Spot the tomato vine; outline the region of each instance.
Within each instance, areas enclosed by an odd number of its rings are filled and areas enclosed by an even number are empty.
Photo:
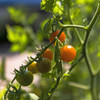
[[[59,54],[59,45],[57,39],[59,39],[59,37],[64,30],[65,29],[71,28],[75,29],[77,36],[81,44],[81,51],[79,55],[76,56],[79,56],[78,59],[75,60],[75,62],[71,63],[71,66],[68,72],[66,73],[69,74],[70,74],[72,70],[73,69],[74,69],[77,64],[84,58],[88,68],[90,75],[91,78],[90,87],[89,89],[91,93],[92,100],[98,100],[97,92],[96,94],[95,91],[95,85],[94,87],[95,83],[94,85],[95,81],[95,77],[100,73],[100,70],[96,71],[95,72],[92,66],[91,61],[89,57],[87,46],[87,43],[89,39],[89,35],[91,34],[91,31],[96,22],[97,19],[100,13],[100,2],[99,2],[95,13],[89,24],[87,26],[77,25],[73,24],[73,23],[70,16],[69,15],[71,24],[62,24],[59,20],[58,23],[61,28],[61,29],[57,36],[46,46],[45,47],[41,52],[38,52],[36,57],[35,58],[29,57],[29,59],[26,65],[23,65],[19,68],[22,68],[22,70],[26,69],[33,61],[37,61],[35,62],[41,61],[41,55],[43,55],[43,54],[51,45],[55,43],[55,45],[56,43],[55,48],[58,48],[57,53]],[[57,54],[58,58],[55,58],[56,65],[54,66],[56,66],[56,70],[58,70],[57,73],[58,76],[57,76],[54,84],[53,87],[50,88],[47,93],[45,97],[44,99],[44,97],[40,97],[40,100],[50,100],[54,92],[60,83],[60,80],[64,78],[63,77],[65,73],[62,73],[62,63],[61,59],[59,59],[59,55],[58,56]],[[77,28],[85,30],[86,35],[84,40],[83,40],[78,32]],[[4,100],[6,100],[6,97],[9,90],[11,86],[12,85],[16,78],[16,73],[15,76],[8,86],[7,89],[6,94],[5,92]],[[57,68],[57,62],[59,65]],[[59,66],[60,66],[60,68],[61,70],[59,70]],[[80,55],[81,53],[81,57]],[[81,89],[81,86],[80,87]]]

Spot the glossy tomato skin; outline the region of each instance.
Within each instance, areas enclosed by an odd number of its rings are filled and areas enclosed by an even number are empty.
[[[27,86],[31,84],[33,80],[33,76],[32,72],[28,71],[23,72],[17,73],[16,80],[23,86]]]
[[[38,68],[37,70],[36,63],[38,63],[34,61],[28,66],[28,70],[32,72],[34,74],[38,73]]]
[[[46,73],[50,71],[51,67],[51,61],[47,58],[42,58],[42,60],[38,62],[36,66],[37,66],[39,72],[42,73]]]
[[[51,60],[53,59],[53,53],[50,49],[46,49],[42,55],[41,56],[41,57],[45,58],[49,58],[47,59]]]
[[[61,48],[60,52],[61,60],[63,60],[65,62],[69,62],[73,60],[76,56],[76,51],[74,47],[70,45],[65,45],[65,46]]]
[[[50,38],[49,39],[51,43],[58,34],[59,34],[60,30],[57,30],[51,34]],[[63,41],[64,43],[66,36],[64,32],[62,32],[59,37],[59,39],[62,43]],[[54,44],[55,44],[55,43],[54,42]]]

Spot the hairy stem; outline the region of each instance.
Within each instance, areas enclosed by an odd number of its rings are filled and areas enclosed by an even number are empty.
[[[90,88],[92,100],[97,100],[97,98],[96,95],[97,97],[96,92],[94,92],[94,83],[95,81],[94,80],[95,76],[94,78],[94,73],[93,69],[89,56],[87,49],[87,44],[89,37],[90,34],[93,27],[94,26],[97,19],[100,13],[100,4],[99,2],[95,13],[91,21],[90,20],[90,25],[89,23],[88,28],[86,32],[86,35],[83,46],[83,51],[86,63],[90,74],[91,80],[90,84]]]
[[[100,13],[100,2],[99,2],[95,13],[92,19],[87,27],[88,27],[86,34],[85,41],[84,42],[84,46],[86,46],[90,33],[97,20]]]
[[[4,96],[4,100],[6,100],[6,96],[10,88],[12,83],[15,81],[16,77],[15,75],[12,81],[11,81],[7,88],[7,90]]]
[[[51,98],[51,97],[58,86],[60,81],[61,77],[58,77],[56,82],[53,88],[51,88],[51,89],[48,93],[49,96],[48,96],[47,100],[50,100]]]

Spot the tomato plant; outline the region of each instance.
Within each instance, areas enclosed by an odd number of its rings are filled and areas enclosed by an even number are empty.
[[[30,57],[25,61],[25,65],[23,65],[19,67],[19,71],[15,69],[14,72],[15,72],[15,76],[10,83],[7,88],[7,90],[4,97],[6,98],[6,95],[9,94],[8,96],[10,95],[14,98],[16,98],[16,97],[13,91],[13,94],[10,94],[9,93],[10,88],[14,81],[16,80],[20,83],[19,89],[23,86],[27,86],[31,84],[33,80],[33,74],[31,73],[37,73],[38,71],[42,74],[39,74],[41,79],[45,77],[46,80],[46,78],[54,80],[51,84],[46,84],[50,86],[50,87],[47,91],[43,91],[42,92],[43,88],[39,87],[42,91],[39,100],[56,100],[51,98],[59,95],[58,94],[60,95],[61,91],[56,94],[58,95],[53,95],[53,94],[60,83],[64,83],[65,82],[62,82],[65,77],[70,76],[69,74],[73,75],[75,80],[77,80],[78,75],[82,79],[81,75],[84,72],[85,67],[81,67],[76,70],[78,74],[76,76],[72,74],[71,73],[72,69],[73,69],[78,66],[75,65],[85,62],[83,63],[85,64],[80,64],[86,66],[86,71],[90,72],[89,73],[89,77],[84,80],[88,80],[88,84],[81,84],[73,82],[67,82],[70,79],[68,77],[66,81],[64,86],[64,84],[61,85],[66,89],[63,93],[67,94],[68,93],[72,95],[72,90],[71,92],[67,91],[68,87],[67,89],[68,85],[89,91],[89,96],[91,96],[92,100],[98,100],[100,99],[99,95],[98,91],[100,90],[95,90],[98,88],[96,83],[98,82],[98,78],[100,73],[100,69],[95,69],[98,67],[94,68],[92,65],[91,58],[95,57],[90,57],[91,53],[90,55],[88,52],[90,48],[88,46],[89,36],[93,36],[94,35],[92,30],[98,17],[100,13],[100,2],[99,2],[96,10],[93,16],[89,20],[88,24],[86,18],[85,21],[83,18],[81,14],[81,10],[79,12],[79,5],[77,9],[76,3],[81,3],[85,2],[86,3],[90,3],[94,1],[86,0],[75,0],[42,0],[41,3],[41,9],[51,13],[52,14],[51,18],[46,19],[41,28],[41,29],[40,33],[44,33],[41,35],[47,36],[50,35],[49,39],[49,43],[46,41],[47,44],[41,45],[42,48],[44,46],[41,51],[36,54],[36,57]],[[26,23],[27,32],[25,29],[25,38],[22,34],[23,38],[23,41],[28,36],[26,35],[30,35],[30,39],[34,40],[36,39],[31,37],[30,33],[33,32],[28,27]],[[15,33],[16,28],[9,29],[9,26],[8,29],[10,33]],[[33,95],[24,95],[22,96],[28,99],[32,97],[33,99]],[[80,99],[78,98],[80,100],[89,100],[91,99],[83,98],[83,94],[82,94]],[[95,54],[99,56],[100,58],[100,55],[99,50],[96,49]],[[64,70],[63,71],[63,66],[67,66],[68,63],[69,67]],[[12,34],[10,34],[10,37],[12,41],[14,41],[12,37]],[[47,49],[51,47],[53,48],[53,52],[49,49]],[[63,100],[62,99],[63,95],[60,99],[59,96],[57,100]],[[91,15],[84,11],[84,13],[85,13],[89,14],[87,18]],[[22,32],[23,32],[20,27],[19,35],[21,31]],[[35,47],[35,45],[31,41],[33,47]],[[77,54],[75,49],[76,48],[77,48]],[[89,9],[87,10],[91,11],[93,10]],[[41,50],[38,47],[37,50]],[[67,38],[66,39],[66,35],[69,37]],[[83,20],[84,20],[84,24],[83,25]],[[75,48],[72,46],[75,45]],[[90,51],[93,53],[93,51],[91,50]],[[83,57],[84,61],[82,62]],[[25,70],[28,68],[28,71]],[[76,92],[74,91],[73,95],[75,93]],[[75,25],[73,21],[75,21]],[[68,34],[65,34],[66,31],[67,33]],[[46,86],[44,82],[44,86]],[[80,14],[79,16],[76,15]],[[67,84],[67,86],[66,87],[66,82]],[[69,99],[72,100],[73,98]],[[80,25],[77,24],[80,23]],[[21,41],[19,42],[25,42]],[[51,45],[54,44],[54,46]],[[68,45],[70,44],[72,44],[72,45]],[[73,81],[72,78],[71,81]],[[81,83],[83,82],[84,83],[82,80]],[[16,45],[16,40],[15,43]],[[75,44],[72,43],[74,42]],[[19,50],[19,45],[18,48]],[[36,61],[37,63],[34,62]],[[97,52],[98,51],[98,55]]]
[[[17,73],[16,76],[16,80],[23,86],[27,86],[31,84],[33,80],[33,76],[32,72],[28,71],[24,71],[24,72]]]
[[[45,58],[49,58],[47,59],[51,60],[53,59],[53,53],[50,49],[46,49],[42,55],[41,56],[41,57]]]
[[[38,63],[34,61],[28,66],[28,70],[34,74],[38,73],[38,68],[37,70],[36,63]]]
[[[50,38],[49,39],[51,43],[58,34],[59,34],[60,30],[56,30],[55,32],[51,33]],[[62,32],[59,37],[59,39],[62,43],[63,41],[64,43],[66,36],[64,32]]]
[[[51,61],[47,58],[42,58],[42,60],[38,62],[36,66],[37,66],[39,72],[44,73],[46,73],[50,71],[51,67]]]
[[[76,56],[76,51],[74,47],[70,45],[65,45],[65,46],[61,48],[60,52],[61,60],[63,60],[65,62],[69,62],[73,60]]]

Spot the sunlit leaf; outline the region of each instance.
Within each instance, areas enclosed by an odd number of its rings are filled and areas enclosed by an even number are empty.
[[[4,99],[4,95],[6,91],[6,88],[5,88],[1,90],[0,91],[0,100],[4,100],[3,97]]]
[[[62,15],[64,11],[63,6],[61,6],[61,2],[56,2],[56,3],[53,9],[53,13],[56,14]]]
[[[71,75],[67,73],[66,73],[62,75],[64,76],[62,77],[67,77]]]
[[[22,51],[28,48],[29,49],[32,50],[30,49],[31,47],[33,51],[33,47],[34,49],[36,44],[37,45],[38,44],[38,40],[37,40],[35,35],[34,34],[33,30],[32,29],[28,27],[24,28],[20,26],[16,26],[10,27],[12,26],[7,25],[6,29],[7,27],[7,34],[8,32],[7,36],[8,40],[12,43],[13,43],[10,50],[15,52],[16,51]],[[33,46],[32,48],[33,45],[34,43],[34,48]]]
[[[41,9],[47,11],[52,11],[52,10],[54,6],[54,4],[56,0],[42,0],[41,3]]]

